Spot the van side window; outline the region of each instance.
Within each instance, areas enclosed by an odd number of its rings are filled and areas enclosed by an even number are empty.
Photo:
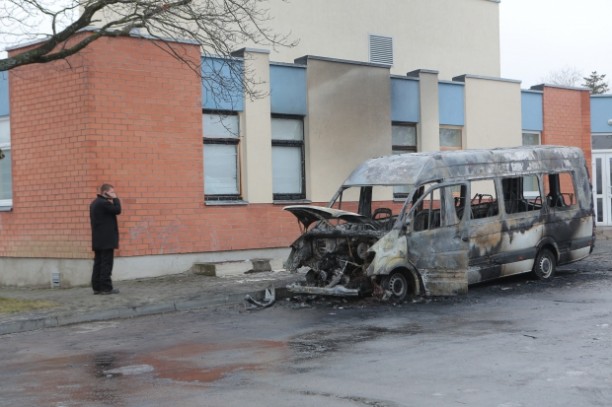
[[[466,210],[465,210],[468,205],[469,200],[467,188],[467,185],[463,184],[461,185],[457,185],[452,187],[452,194],[454,201],[454,205],[457,216],[457,220],[459,221],[463,220]]]
[[[494,180],[489,179],[487,180],[479,180],[470,182],[471,199],[470,202],[470,215],[472,219],[478,219],[497,216],[499,212],[498,207],[498,202]]]
[[[528,176],[502,179],[502,187],[505,211],[508,214],[519,213],[533,211],[539,211],[542,207],[542,199],[540,194],[539,181],[537,175],[530,175]]]
[[[418,203],[413,212],[413,230],[418,231],[429,230],[439,228],[442,224],[442,214],[444,205],[442,197],[444,192],[444,188],[439,188],[431,191]]]
[[[545,193],[548,206],[556,210],[561,210],[573,207],[577,205],[573,175],[571,172],[564,172],[556,174],[549,174],[547,181],[545,184]]]

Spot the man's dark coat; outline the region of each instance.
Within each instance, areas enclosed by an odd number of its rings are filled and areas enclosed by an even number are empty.
[[[121,213],[121,206],[119,198],[114,198],[111,203],[106,197],[98,195],[96,199],[91,202],[90,209],[90,216],[92,235],[92,247],[93,251],[100,250],[117,249],[119,244],[119,236],[117,220],[117,215]]]

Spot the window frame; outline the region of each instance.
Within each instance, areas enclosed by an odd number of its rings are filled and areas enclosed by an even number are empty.
[[[204,150],[206,145],[234,145],[236,149],[236,188],[238,192],[237,194],[206,194],[206,183],[204,182],[204,200],[205,202],[232,201],[242,201],[242,188],[241,165],[240,136],[240,119],[239,112],[233,111],[202,109],[202,121],[205,115],[230,116],[235,116],[238,124],[238,132],[237,137],[231,138],[208,137],[205,136],[205,130],[203,129],[202,133],[203,148],[202,157],[204,157]],[[204,174],[204,180],[205,181],[206,174]]]
[[[575,170],[568,170],[566,171],[550,172],[545,174],[546,180],[543,190],[543,196],[546,197],[546,204],[549,210],[554,211],[560,211],[574,209],[578,208],[578,198],[576,186],[576,175]],[[565,202],[565,198],[562,198],[562,204],[555,204],[551,198],[551,194],[556,192],[558,196],[570,195],[570,202]],[[571,191],[566,190],[567,184],[562,181],[570,181],[571,187]],[[557,186],[552,186],[554,182]],[[556,181],[552,181],[555,179],[556,177]]]
[[[522,141],[521,139],[522,146],[538,146],[542,144],[541,139],[541,132],[537,131],[522,131]],[[537,144],[525,144],[525,136],[528,135],[537,136]]]
[[[542,194],[542,190],[541,177],[535,172],[530,174],[524,174],[516,176],[504,176],[499,179],[502,195],[502,199],[504,203],[504,211],[506,216],[523,216],[537,212],[542,212],[544,206]],[[529,177],[534,177],[538,185],[538,189],[534,191],[525,189],[525,180]]]
[[[275,114],[271,114],[271,120],[276,119],[299,120],[302,124],[302,137],[301,141],[295,140],[285,140],[273,139],[274,135],[271,133],[271,147],[281,147],[300,148],[301,168],[301,193],[273,193],[273,201],[287,201],[306,200],[306,185],[305,162],[305,139],[304,116],[297,115]]]
[[[12,167],[12,154],[7,154],[7,152],[12,153],[11,146],[10,116],[0,117],[0,122],[7,122],[9,131],[8,138],[8,143],[0,143],[0,149],[4,152],[6,156],[3,160],[7,160],[9,156],[10,158],[9,163]],[[11,198],[7,199],[0,199],[0,211],[5,210],[11,209],[13,206],[12,192],[13,188],[13,178],[11,173],[10,185],[11,191]]]
[[[595,134],[592,134],[591,146],[593,151],[598,153],[605,152],[612,150],[612,133],[599,133]]]
[[[439,128],[439,137],[440,151],[459,151],[464,149],[464,128],[461,126],[444,125],[440,125]],[[441,131],[444,129],[455,130],[459,130],[460,134],[460,139],[461,143],[459,147],[442,146]]]
[[[418,146],[418,140],[417,127],[416,123],[411,122],[407,122],[393,121],[391,124],[392,128],[395,127],[409,127],[414,128],[415,132],[415,145],[413,146],[392,144],[392,152],[397,151],[401,151],[404,153],[417,152]]]
[[[409,127],[414,128],[415,136],[415,142],[414,146],[405,145],[393,144],[392,145],[392,154],[400,154],[418,152],[418,133],[417,124],[412,122],[392,121],[391,125],[393,130],[393,127]],[[399,192],[393,191],[393,199],[403,199],[408,198],[409,192]],[[392,143],[393,143],[393,136],[392,138]]]
[[[500,198],[500,191],[498,185],[500,178],[496,176],[486,178],[476,178],[470,179],[465,183],[468,187],[466,194],[463,198],[469,200],[469,206],[467,202],[464,202],[464,209],[469,208],[469,218],[462,214],[461,219],[468,219],[472,222],[491,222],[492,219],[501,217]]]

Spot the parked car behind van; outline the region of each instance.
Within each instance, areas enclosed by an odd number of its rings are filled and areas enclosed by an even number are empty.
[[[579,260],[589,255],[595,243],[593,202],[584,156],[579,148],[551,146],[402,154],[371,159],[358,166],[341,186],[327,207],[296,205],[283,208],[294,214],[303,226],[303,233],[293,244],[286,266],[290,270],[306,270],[306,282],[289,288],[296,293],[345,296],[355,296],[372,294],[399,301],[415,296],[436,296],[466,293],[470,284],[521,273],[532,273],[535,278],[546,280],[553,277],[556,266]]]

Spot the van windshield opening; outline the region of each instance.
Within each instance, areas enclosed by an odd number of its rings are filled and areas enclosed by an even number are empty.
[[[404,198],[400,199],[395,198],[396,186],[380,185],[368,185],[364,186],[357,186],[342,188],[335,196],[329,204],[330,208],[356,213],[374,220],[378,220],[392,218],[396,218],[399,213],[404,202]]]

